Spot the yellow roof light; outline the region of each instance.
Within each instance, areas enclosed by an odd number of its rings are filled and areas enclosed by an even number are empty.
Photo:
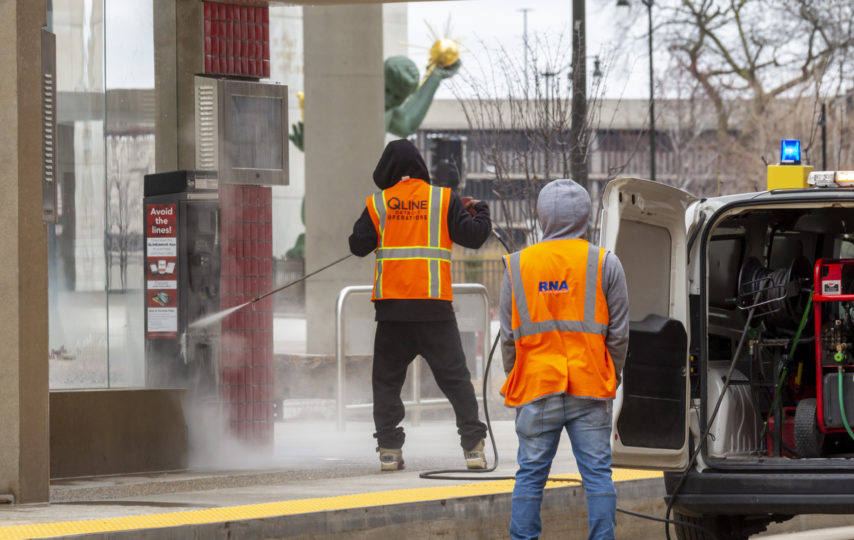
[[[839,185],[851,185],[854,181],[854,171],[836,171],[836,183]]]
[[[850,187],[854,186],[854,171],[849,170],[847,171],[816,171],[809,174],[807,182],[811,185],[818,187]]]

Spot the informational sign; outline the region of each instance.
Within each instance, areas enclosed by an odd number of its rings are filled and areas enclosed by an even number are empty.
[[[147,334],[149,338],[176,338],[178,329],[178,269],[177,246],[177,204],[146,204],[146,284]]]

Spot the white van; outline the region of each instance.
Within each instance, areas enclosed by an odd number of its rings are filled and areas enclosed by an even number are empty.
[[[676,525],[678,539],[742,539],[765,529],[768,524],[802,514],[854,513],[854,304],[854,183],[845,188],[846,173],[811,173],[809,187],[699,199],[672,186],[631,178],[616,179],[604,189],[599,244],[617,254],[624,266],[629,291],[631,328],[629,352],[614,409],[613,466],[664,470],[669,516],[705,529]]]

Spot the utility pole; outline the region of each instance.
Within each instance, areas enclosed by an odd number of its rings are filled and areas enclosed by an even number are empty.
[[[654,79],[653,56],[653,26],[652,11],[654,0],[639,0],[647,7],[648,15],[648,44],[649,66],[649,135],[650,157],[650,180],[656,181],[656,170],[655,159],[656,149],[655,116]],[[617,7],[630,7],[629,0],[617,0]]]
[[[819,119],[818,124],[821,128],[822,150],[822,170],[827,171],[827,158],[826,147],[827,143],[826,132],[826,103],[822,101],[820,115]]]
[[[642,0],[647,7],[648,13],[648,36],[649,70],[649,91],[650,95],[649,102],[649,115],[650,129],[649,133],[650,143],[650,176],[652,181],[656,181],[656,167],[655,163],[656,145],[654,98],[654,80],[653,57],[653,31],[652,12],[653,0]]]
[[[569,136],[570,148],[570,172],[572,179],[588,190],[587,151],[587,135],[586,60],[585,0],[573,0],[572,9],[572,97],[571,120]]]

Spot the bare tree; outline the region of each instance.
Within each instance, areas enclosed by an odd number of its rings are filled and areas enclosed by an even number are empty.
[[[451,88],[459,100],[470,129],[468,144],[472,146],[494,176],[494,190],[499,202],[493,221],[514,249],[539,240],[536,207],[537,194],[542,186],[553,178],[571,178],[571,159],[574,150],[581,149],[587,158],[590,151],[590,127],[594,118],[601,77],[592,78],[590,110],[586,126],[576,141],[570,140],[571,110],[570,96],[573,82],[579,78],[572,73],[570,41],[561,35],[555,43],[543,37],[526,44],[527,50],[511,50],[503,46],[492,48],[483,43],[485,63],[468,64],[452,81]],[[524,240],[511,233],[524,232]]]
[[[761,173],[779,139],[796,135],[808,140],[806,151],[814,150],[819,101],[840,94],[845,76],[850,70],[854,41],[854,3],[846,1],[792,0],[682,0],[663,4],[657,29],[681,68],[691,75],[702,90],[715,113],[717,146],[728,175],[735,178],[737,172]],[[761,177],[761,174],[740,174],[741,177]]]

